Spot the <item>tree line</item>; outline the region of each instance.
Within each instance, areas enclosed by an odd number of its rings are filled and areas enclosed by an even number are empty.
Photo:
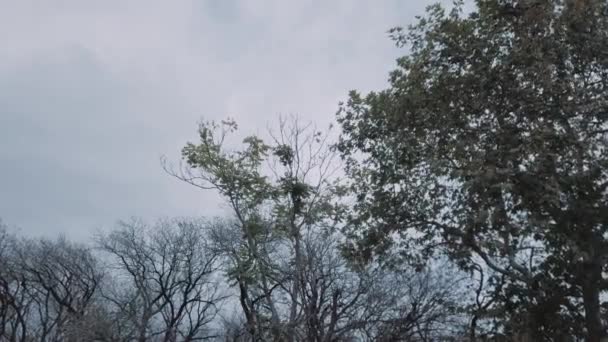
[[[20,238],[5,227],[1,230],[0,261],[5,267],[0,272],[1,293],[0,334],[9,341],[356,341],[432,340],[449,336],[464,326],[457,312],[460,281],[449,276],[463,276],[445,269],[414,270],[409,268],[385,267],[380,262],[355,264],[342,253],[343,242],[342,223],[348,209],[341,199],[347,193],[340,180],[331,176],[338,170],[337,151],[329,141],[329,135],[293,118],[281,120],[277,134],[270,134],[272,143],[267,144],[257,137],[246,137],[241,149],[230,149],[223,144],[237,127],[233,120],[202,123],[199,129],[200,141],[183,148],[184,163],[174,168],[168,163],[163,164],[168,173],[199,188],[217,191],[229,206],[231,215],[209,219],[166,219],[149,224],[138,218],[118,223],[114,229],[96,234],[91,244],[78,244],[63,238],[57,240]]]
[[[579,341],[599,342],[607,340],[608,192],[608,3],[600,0],[480,0],[468,2],[456,1],[449,10],[435,4],[411,27],[390,29],[390,37],[407,51],[390,74],[387,89],[366,94],[352,91],[337,113],[337,134],[296,118],[284,118],[265,136],[253,135],[236,142],[238,124],[232,120],[200,123],[198,140],[183,147],[181,164],[161,163],[168,174],[205,191],[213,191],[223,198],[229,213],[219,218],[169,219],[150,224],[133,219],[95,236],[89,245],[62,240],[20,238],[3,227],[0,238],[0,336],[7,341]]]

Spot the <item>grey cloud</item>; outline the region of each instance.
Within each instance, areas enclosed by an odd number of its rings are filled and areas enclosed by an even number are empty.
[[[153,107],[133,105],[130,101],[132,91],[128,83],[110,72],[85,50],[72,48],[58,54],[42,56],[31,64],[20,66],[0,76],[0,106],[2,113],[0,117],[0,190],[0,214],[8,222],[17,222],[26,232],[45,233],[61,231],[70,234],[85,234],[93,228],[108,224],[117,219],[133,215],[149,216],[170,215],[180,211],[168,200],[166,176],[161,170],[158,160],[165,133],[158,125],[150,126],[147,120],[154,120]]]
[[[372,90],[382,88],[399,52],[386,37],[386,30],[392,26],[407,23],[431,1],[277,1],[110,1],[93,4],[74,0],[43,3],[25,0],[5,4],[0,15],[0,138],[0,217],[32,234],[55,234],[59,232],[85,237],[91,230],[130,216],[214,215],[223,208],[214,193],[198,191],[167,176],[159,166],[159,156],[164,154],[177,161],[181,145],[196,137],[196,124],[201,118],[218,119],[228,116],[236,117],[245,133],[260,132],[279,114],[297,113],[323,124],[332,121],[338,103],[350,89]]]

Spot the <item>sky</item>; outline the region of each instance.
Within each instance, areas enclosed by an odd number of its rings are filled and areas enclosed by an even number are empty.
[[[323,126],[333,121],[340,101],[345,100],[349,90],[356,89],[365,92],[384,88],[396,58],[403,54],[387,37],[387,29],[396,26],[406,26],[430,4],[428,0],[243,1],[77,0],[0,0],[0,155],[0,217],[4,223],[28,235],[41,236],[63,235],[85,240],[92,232],[110,227],[118,220],[139,217],[150,220],[163,217],[221,215],[224,207],[215,193],[194,188],[167,175],[160,165],[161,155],[178,162],[181,148],[187,141],[196,141],[197,125],[201,120],[219,120],[229,117],[235,118],[244,134],[263,134],[279,116],[295,114]]]

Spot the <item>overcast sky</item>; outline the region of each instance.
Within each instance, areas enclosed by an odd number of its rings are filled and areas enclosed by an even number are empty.
[[[197,190],[166,175],[160,167],[159,156],[178,161],[181,146],[196,138],[197,121],[234,117],[246,133],[262,132],[280,114],[295,113],[323,124],[332,121],[339,103],[352,88],[365,91],[384,88],[389,70],[400,53],[386,36],[389,27],[409,24],[431,1],[410,0],[366,1],[230,1],[226,0],[170,1],[0,0],[0,216],[4,222],[29,234],[52,236],[62,233],[78,239],[86,237],[94,230],[110,226],[117,220],[136,216],[149,219],[171,216],[217,215],[222,210],[214,193]]]

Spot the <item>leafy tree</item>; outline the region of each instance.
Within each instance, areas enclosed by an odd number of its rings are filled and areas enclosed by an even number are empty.
[[[398,60],[398,67],[390,75],[390,88],[363,96],[353,91],[337,116],[343,131],[339,148],[345,160],[357,201],[353,221],[362,229],[350,231],[356,242],[350,245],[352,254],[368,258],[393,246],[400,246],[410,259],[421,261],[435,251],[445,251],[469,270],[478,261],[505,279],[499,307],[504,318],[526,313],[519,321],[510,321],[502,329],[533,334],[535,339],[553,340],[559,336],[581,336],[583,326],[587,341],[595,342],[606,336],[601,296],[606,289],[605,273],[608,259],[607,147],[608,89],[608,2],[597,0],[477,0],[473,11],[464,13],[461,1],[449,13],[438,5],[429,7],[427,15],[407,30],[397,28],[390,31],[397,45],[410,47],[408,54]]]
[[[213,235],[219,249],[226,257],[230,265],[226,272],[239,290],[239,301],[246,319],[249,333],[255,340],[292,340],[297,337],[295,332],[301,314],[300,305],[303,301],[301,287],[304,262],[302,239],[303,231],[312,227],[331,227],[341,209],[332,202],[332,194],[337,188],[330,180],[331,174],[338,168],[331,162],[335,155],[326,142],[327,136],[316,130],[311,124],[301,125],[296,118],[290,121],[281,119],[278,132],[270,133],[271,145],[257,136],[250,136],[243,139],[243,149],[231,150],[225,144],[225,139],[237,130],[237,124],[231,120],[203,123],[199,129],[200,141],[196,144],[188,143],[181,152],[186,163],[179,171],[167,170],[180,179],[203,189],[214,189],[226,200],[234,216],[219,226]],[[286,309],[290,314],[282,315],[285,300],[289,303]]]

